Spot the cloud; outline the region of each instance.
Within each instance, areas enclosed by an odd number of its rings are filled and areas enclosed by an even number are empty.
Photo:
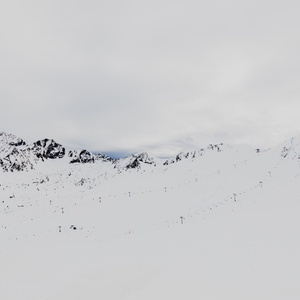
[[[32,140],[45,137],[52,137],[69,146],[83,147],[98,151],[125,154],[150,149],[158,155],[168,155],[190,147],[197,147],[211,142],[248,143],[256,147],[273,144],[298,133],[300,124],[297,114],[300,92],[299,84],[300,68],[298,30],[300,23],[297,13],[300,7],[298,1],[223,1],[219,0],[204,2],[190,0],[184,1],[153,0],[149,1],[38,1],[6,1],[0,13],[0,64],[1,130],[14,133],[26,139]]]

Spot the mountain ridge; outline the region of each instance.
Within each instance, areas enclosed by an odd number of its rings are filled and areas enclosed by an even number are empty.
[[[222,143],[216,144],[209,144],[206,148],[202,148],[197,150],[185,152],[181,152],[172,158],[164,159],[156,158],[151,156],[146,152],[142,152],[123,158],[113,158],[108,155],[100,153],[93,153],[86,149],[76,150],[72,149],[68,149],[54,140],[46,138],[30,143],[25,142],[23,139],[12,134],[8,134],[3,131],[0,135],[0,168],[4,171],[8,171],[12,172],[17,171],[27,171],[35,168],[37,164],[46,160],[61,159],[67,159],[70,164],[78,163],[82,164],[100,162],[113,164],[115,168],[120,170],[139,169],[145,164],[155,166],[158,164],[166,165],[165,166],[179,162],[186,159],[194,159],[202,156],[211,151],[214,152],[221,152],[225,149],[231,147]]]

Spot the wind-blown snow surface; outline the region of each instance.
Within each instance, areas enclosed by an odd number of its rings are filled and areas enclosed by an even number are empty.
[[[144,163],[140,168],[132,169],[121,168],[109,162],[86,164],[71,164],[65,159],[47,161],[26,172],[0,172],[1,187],[0,222],[0,299],[108,299],[141,300],[152,299],[231,299],[280,299],[287,300],[300,299],[300,244],[299,240],[300,220],[300,138],[295,138],[267,151],[259,152],[247,147],[224,147],[167,164],[157,160],[155,164]]]

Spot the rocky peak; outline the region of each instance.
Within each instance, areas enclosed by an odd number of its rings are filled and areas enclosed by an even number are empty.
[[[42,160],[46,159],[50,159],[63,158],[65,154],[65,148],[61,145],[57,143],[52,139],[42,139],[44,140],[39,140],[34,143],[31,149],[32,149],[34,153],[37,158],[41,158]]]
[[[206,149],[201,148],[201,149],[194,151],[184,152],[180,152],[175,158],[169,159],[164,162],[164,166],[165,165],[173,164],[173,163],[181,161],[185,159],[193,159],[197,157],[200,157],[207,153],[207,151],[212,151],[221,152],[223,149],[223,143],[219,143],[221,144],[209,144]]]
[[[94,155],[95,160],[105,162],[112,162],[112,163],[118,160],[116,159],[104,154],[97,153],[95,154]]]
[[[126,158],[120,159],[116,161],[115,162],[115,167],[119,168],[120,169],[127,169],[125,170],[132,169],[137,169],[141,168],[141,165],[144,164],[156,165],[156,163],[154,159],[147,154],[149,153],[143,152],[141,153],[135,154],[130,156]]]
[[[69,151],[68,155],[71,159],[70,163],[94,163],[95,159],[92,153],[86,150],[72,150],[70,151]]]
[[[11,134],[7,134],[2,132],[0,135],[0,167],[5,171],[22,171],[26,169],[32,169],[36,163],[40,160],[62,158],[65,154],[65,148],[61,145],[57,143],[52,139],[47,139],[39,140],[34,143],[30,145],[26,143],[23,139],[17,137]]]
[[[14,135],[1,132],[0,135],[0,158],[4,158],[5,157],[16,147],[24,146],[27,144],[22,139]]]

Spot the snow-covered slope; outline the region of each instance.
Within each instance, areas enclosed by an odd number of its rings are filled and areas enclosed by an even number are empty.
[[[61,150],[65,148],[51,140],[40,144],[41,149],[35,152],[29,147],[28,156],[33,167],[26,172],[0,172],[0,229],[1,299],[231,299],[300,299],[300,290],[298,282],[300,275],[300,244],[298,236],[300,221],[300,136],[287,141],[272,149],[261,151],[244,146],[210,145],[205,149],[180,154],[173,159],[164,160],[150,157],[146,152],[123,159],[115,160],[103,155],[96,155],[87,151]],[[16,149],[26,150],[27,144],[9,145],[10,141],[21,141],[13,136],[9,139],[2,134],[1,146],[3,150],[2,161]],[[43,156],[35,161],[37,155],[31,153],[39,153]]]

